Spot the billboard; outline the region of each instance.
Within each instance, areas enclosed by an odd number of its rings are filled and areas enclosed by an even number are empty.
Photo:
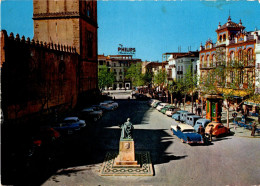
[[[118,49],[118,54],[124,54],[135,55],[136,49],[135,48],[123,47],[122,43],[121,45],[120,43]]]

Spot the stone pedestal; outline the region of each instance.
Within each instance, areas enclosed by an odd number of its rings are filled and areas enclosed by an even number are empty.
[[[133,139],[120,139],[119,150],[119,154],[116,158],[114,164],[115,167],[140,167],[140,165],[135,159],[135,152],[134,143]]]

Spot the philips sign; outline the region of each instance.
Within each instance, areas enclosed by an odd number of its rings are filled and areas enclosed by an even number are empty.
[[[135,48],[131,48],[123,47],[122,43],[121,45],[120,43],[118,49],[118,54],[130,54],[134,55],[136,51],[136,49]]]

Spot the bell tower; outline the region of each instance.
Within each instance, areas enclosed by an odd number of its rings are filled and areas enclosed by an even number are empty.
[[[77,52],[80,56],[79,63],[79,91],[80,93],[97,88],[97,16],[97,1],[93,0],[33,0],[33,9],[34,31],[34,39],[45,42],[50,43],[66,45],[75,47]]]

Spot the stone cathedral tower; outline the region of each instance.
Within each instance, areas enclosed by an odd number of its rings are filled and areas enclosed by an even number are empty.
[[[89,93],[97,88],[97,15],[97,1],[91,0],[33,0],[33,9],[34,31],[34,39],[45,42],[56,43],[75,47],[80,57],[78,70],[79,76],[78,87],[79,95],[88,95]]]

